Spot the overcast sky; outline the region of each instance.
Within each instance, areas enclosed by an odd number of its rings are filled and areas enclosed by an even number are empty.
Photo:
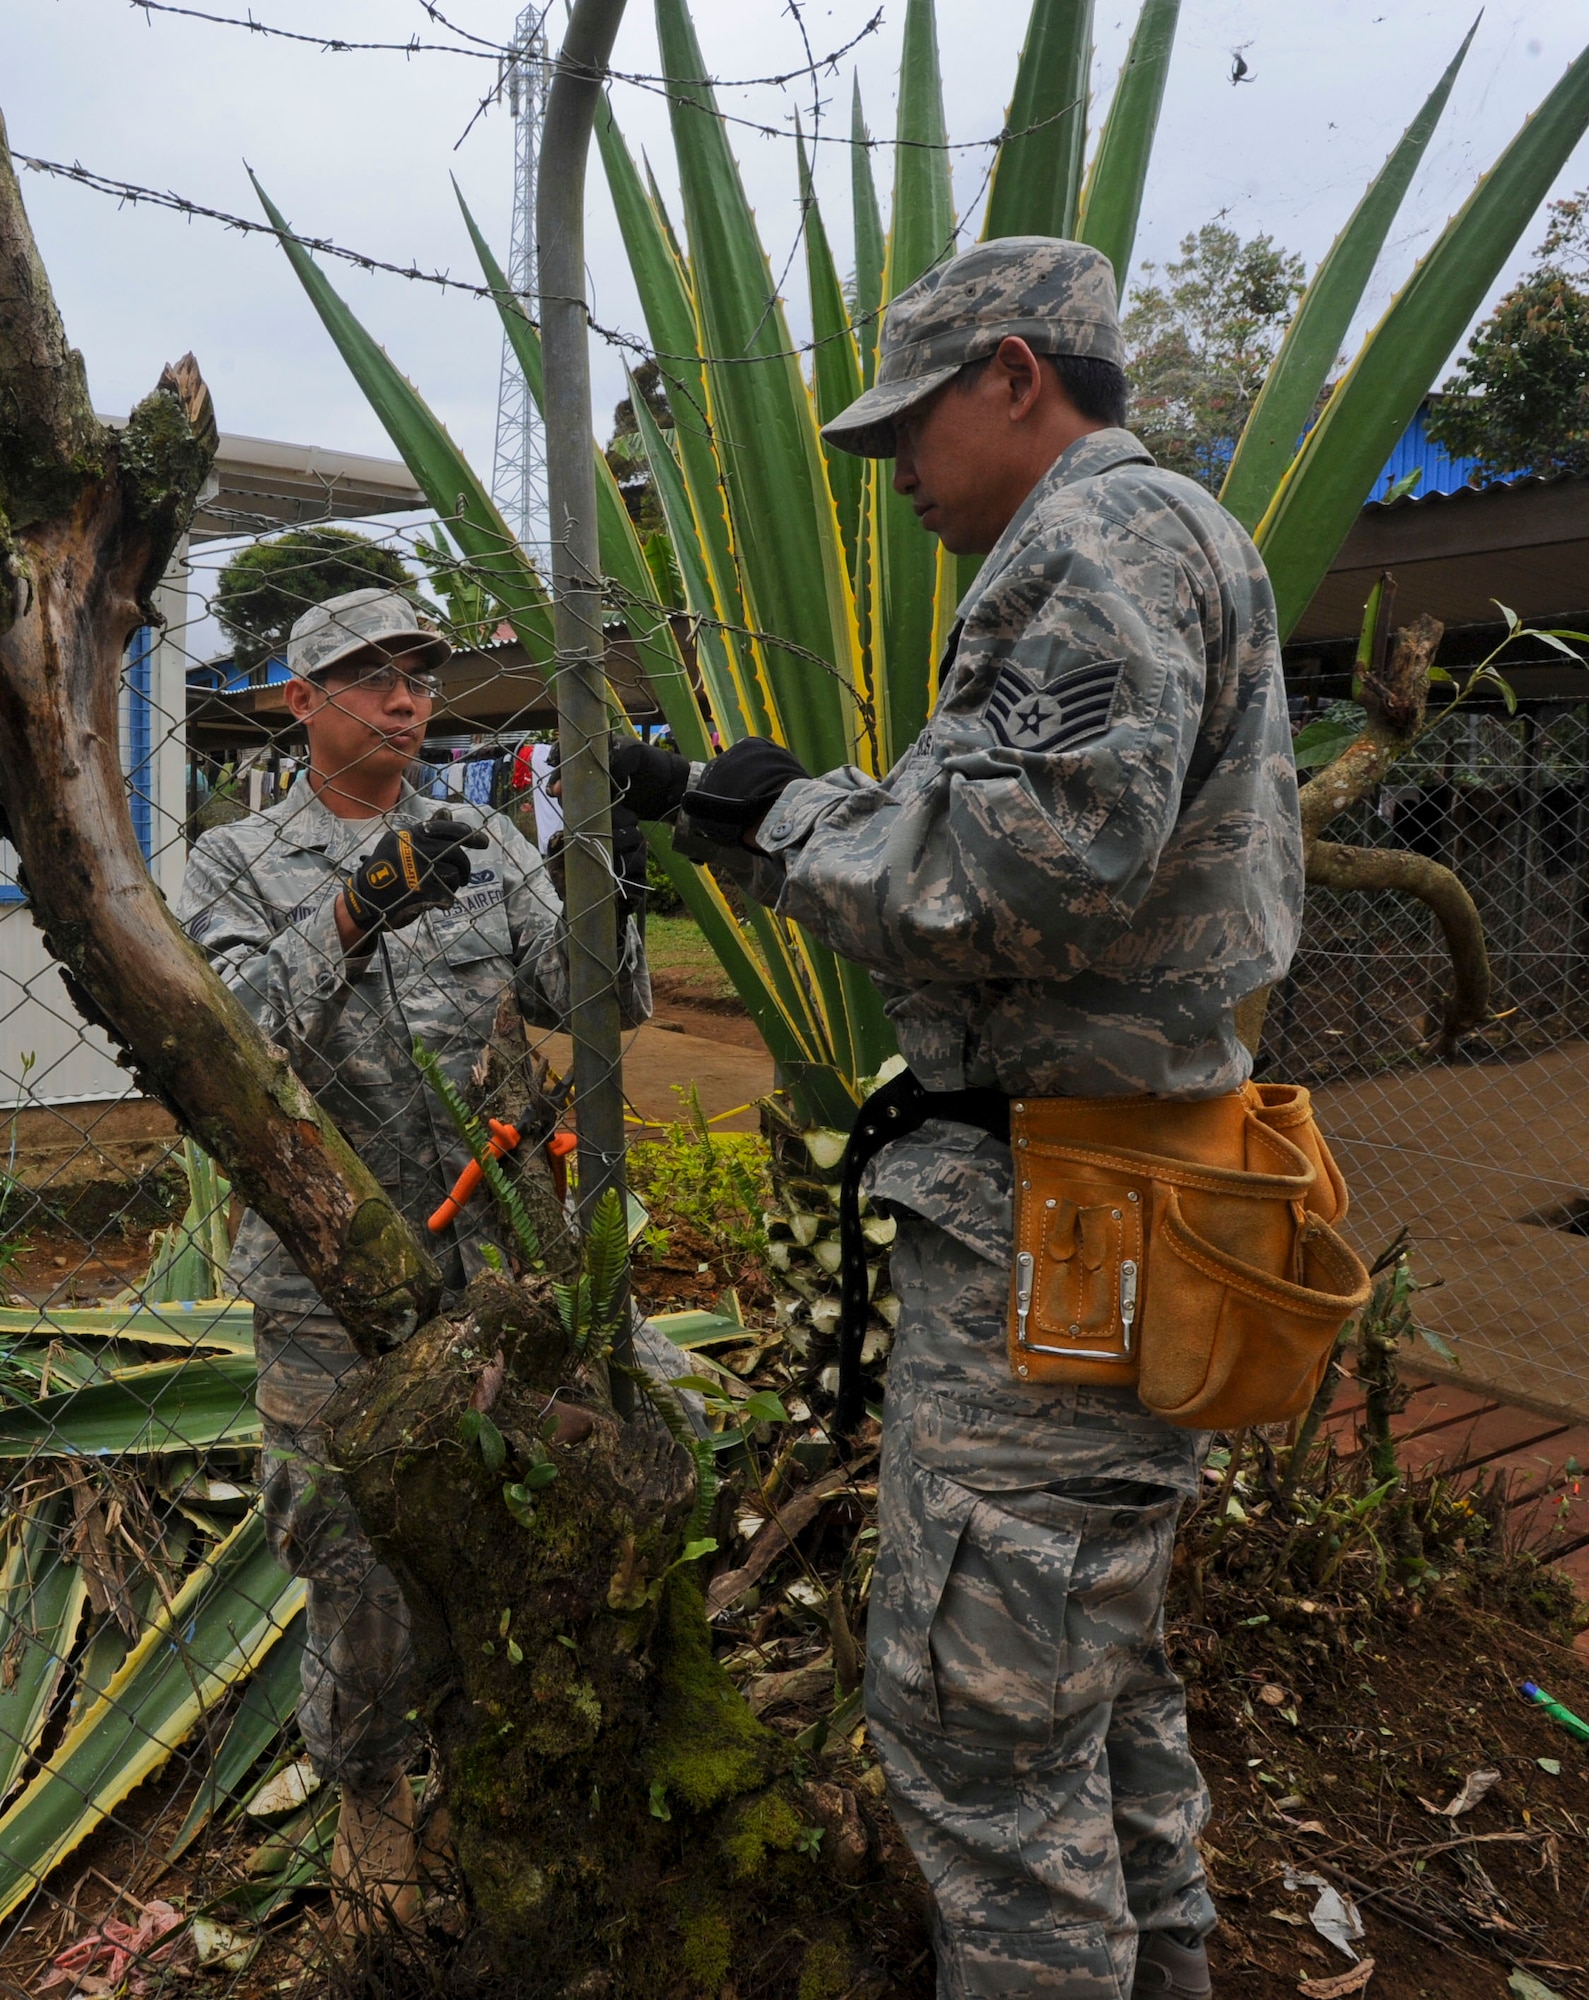
[[[393,261],[477,276],[447,177],[454,172],[484,226],[507,256],[513,136],[505,107],[492,108],[458,144],[494,76],[490,62],[447,55],[328,54],[208,22],[140,11],[123,0],[4,0],[0,96],[15,151],[68,161],[247,216],[258,213],[243,163],[250,163],[295,227]],[[1467,0],[1186,0],[1138,242],[1138,258],[1171,256],[1181,235],[1219,213],[1245,235],[1264,231],[1314,263],[1453,52],[1473,15]],[[385,454],[390,449],[274,244],[25,173],[23,190],[72,340],[84,350],[97,407],[123,412],[151,387],[164,360],[195,350],[227,431]],[[1589,35],[1583,0],[1493,0],[1364,308],[1365,325]],[[485,301],[332,264],[335,285],[414,380],[489,481],[501,349],[495,313]],[[937,0],[951,139],[982,141],[1001,125],[1028,8],[1026,0]],[[801,40],[783,0],[694,0],[696,24],[713,74],[737,79],[800,64]],[[443,38],[416,0],[250,0],[258,21],[351,39]],[[851,68],[858,70],[872,132],[890,133],[904,0],[882,0],[883,23],[819,88],[827,128],[847,135]],[[793,144],[738,129],[732,138],[776,273],[785,267],[798,225]],[[593,166],[589,247],[594,310],[609,325],[643,329],[598,168]],[[665,102],[652,90],[620,83],[614,101],[629,140],[672,185]],[[843,267],[850,259],[848,148],[818,145],[818,194]],[[810,80],[787,89],[725,89],[723,108],[783,127],[812,113]],[[850,40],[873,14],[877,0],[803,0],[808,33],[819,54]],[[1098,6],[1095,104],[1106,104],[1136,9],[1133,0]],[[641,74],[658,68],[650,5],[631,0],[615,65]],[[515,0],[451,0],[451,18],[482,38],[511,34]],[[623,388],[620,358],[598,344],[593,360],[601,434]],[[970,209],[984,181],[989,153],[975,145],[955,154],[956,204]],[[788,289],[791,325],[803,330],[803,267],[796,263]],[[1589,151],[1580,149],[1556,192],[1589,183]],[[248,13],[244,0],[198,0],[211,14]],[[1510,268],[1521,268],[1543,228],[1534,220]],[[886,217],[892,159],[875,156]],[[1228,81],[1237,49],[1252,80]]]

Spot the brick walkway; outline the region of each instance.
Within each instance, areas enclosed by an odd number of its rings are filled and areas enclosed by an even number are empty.
[[[1402,1463],[1408,1471],[1436,1468],[1447,1475],[1509,1476],[1512,1513],[1520,1539],[1529,1544],[1543,1544],[1548,1558],[1571,1580],[1581,1597],[1589,1600],[1589,1425],[1524,1409],[1488,1394],[1404,1371],[1403,1380],[1413,1386],[1406,1408],[1392,1423]],[[1355,1382],[1346,1382],[1327,1426],[1342,1447],[1355,1443],[1365,1404]],[[1589,1652],[1588,1629],[1578,1640],[1578,1649]]]

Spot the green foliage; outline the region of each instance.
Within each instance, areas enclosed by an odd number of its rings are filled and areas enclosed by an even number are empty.
[[[612,431],[604,455],[630,518],[644,544],[653,536],[665,533],[665,521],[650,463],[641,439],[635,409],[636,398],[643,400],[654,422],[664,431],[672,429],[673,419],[662,384],[661,373],[655,361],[647,360],[629,376],[630,393],[615,406]]]
[[[965,579],[896,504],[885,463],[854,464],[831,464],[817,433],[818,404],[872,367],[872,308],[953,250],[954,224],[933,0],[904,7],[893,212],[884,229],[865,151],[854,159],[859,326],[836,323],[833,274],[810,181],[804,185],[812,327],[822,329],[822,364],[803,374],[685,0],[657,0],[657,27],[679,180],[683,243],[603,105],[596,134],[674,427],[669,434],[643,397],[630,401],[696,644],[688,671],[669,612],[675,604],[673,574],[657,578],[606,458],[597,455],[601,560],[682,752],[704,756],[709,727],[726,746],[755,731],[787,743],[811,770],[851,762],[879,776],[903,754],[935,697],[935,661]],[[1306,608],[1412,413],[1589,123],[1589,52],[1572,64],[1444,231],[1361,349],[1299,451],[1289,423],[1293,404],[1311,410],[1334,355],[1335,327],[1350,324],[1450,86],[1451,63],[1342,232],[1259,445],[1242,466],[1241,505],[1274,579],[1282,637]],[[1144,426],[1165,457],[1213,483],[1230,458],[1296,299],[1301,270],[1282,250],[1208,225],[1136,310]],[[758,908],[739,922],[707,875],[678,859],[659,835],[656,850],[800,1097],[802,1114],[841,1129],[895,1042],[877,990],[862,971]],[[267,200],[266,209],[316,307],[426,495],[544,658],[545,607],[479,482],[413,388],[355,319]],[[1086,108],[1063,78],[1086,75],[1086,7],[1077,0],[1033,0],[1010,103],[1021,109],[995,171],[994,229],[1039,232],[1077,206],[1075,163],[1087,155]],[[1077,228],[1123,265],[1135,225],[1177,19],[1175,0],[1146,0],[1081,196]],[[470,232],[533,393],[540,394],[539,340],[473,222]]]
[[[556,1283],[552,1289],[564,1331],[576,1353],[595,1359],[606,1355],[628,1309],[628,1231],[618,1191],[608,1188],[596,1203],[585,1242],[581,1272],[572,1284]]]
[[[1481,480],[1517,473],[1551,474],[1589,471],[1589,189],[1550,204],[1550,224],[1531,271],[1507,293],[1475,331],[1464,354],[1428,414],[1427,433],[1454,455],[1478,458]]]
[[[291,625],[307,609],[330,598],[367,587],[389,587],[412,592],[417,579],[394,552],[353,531],[332,526],[298,528],[240,550],[221,571],[213,602],[214,613],[233,644],[237,667],[251,671],[285,650]]]
[[[417,536],[414,551],[425,568],[427,585],[441,598],[446,610],[442,622],[448,638],[455,647],[474,649],[489,644],[504,620],[504,612],[483,587],[476,572],[447,542],[439,527],[433,527],[428,533]]]
[[[630,1185],[653,1218],[641,1244],[654,1255],[666,1252],[668,1230],[682,1225],[715,1257],[728,1264],[763,1250],[766,1240],[761,1216],[772,1202],[769,1152],[765,1141],[755,1134],[717,1134],[692,1121],[669,1125],[660,1138],[632,1146],[628,1157]]]
[[[1211,222],[1181,241],[1181,261],[1140,267],[1149,282],[1137,285],[1122,323],[1132,395],[1130,425],[1162,465],[1218,490],[1304,287],[1305,265],[1264,233],[1243,242],[1235,230]]]
[[[517,1193],[490,1147],[485,1129],[454,1088],[433,1052],[417,1039],[413,1045],[413,1057],[481,1168],[485,1183],[514,1233],[522,1256],[531,1267],[539,1267],[542,1258],[538,1235]]]
[[[1331,704],[1324,714],[1307,723],[1294,739],[1293,747],[1298,770],[1307,770],[1322,767],[1330,763],[1362,735],[1367,724],[1367,713],[1357,702],[1340,700]]]

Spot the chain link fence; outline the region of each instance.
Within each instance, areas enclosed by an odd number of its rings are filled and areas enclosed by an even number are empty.
[[[262,1992],[301,1969],[304,1931],[285,1922],[329,1870],[342,1789],[374,1801],[372,1824],[417,1835],[426,1915],[443,1929],[461,1921],[445,1851],[443,1806],[409,1713],[402,1600],[366,1547],[322,1459],[323,1403],[358,1364],[346,1340],[163,1107],[138,1095],[105,1035],[80,1020],[38,938],[10,855],[0,855],[0,1117],[6,1150],[0,1189],[0,1994],[162,1991],[204,1972],[213,1991]],[[124,671],[123,744],[134,826],[155,878],[194,939],[300,1069],[439,1257],[449,1285],[523,1252],[483,1200],[465,1201],[431,1230],[470,1157],[445,1101],[413,1060],[420,1043],[471,1107],[521,1131],[509,1161],[541,1227],[556,1228],[568,1044],[565,946],[547,861],[560,827],[548,772],[556,693],[432,529],[375,528],[351,552],[376,550],[388,583],[421,590],[457,649],[445,663],[331,676],[332,724],[368,738],[348,756],[351,815],[312,797],[278,643],[295,612],[345,575],[350,545],[307,546],[275,583],[277,624],[240,657],[215,621],[221,572],[255,523],[188,551],[162,594],[167,626],[138,634]],[[1516,716],[1483,709],[1447,720],[1372,802],[1328,830],[1337,841],[1410,847],[1452,866],[1478,899],[1496,976],[1498,1021],[1447,1063],[1429,1055],[1449,963],[1432,916],[1410,899],[1313,893],[1297,966],[1271,1003],[1261,1073],[1311,1084],[1354,1189],[1353,1229],[1370,1255],[1407,1227],[1416,1251],[1422,1321],[1449,1344],[1458,1378],[1555,1411],[1589,1415],[1580,1354],[1589,1330],[1589,1168],[1574,1117],[1589,1082],[1589,711],[1539,704]],[[388,827],[444,813],[482,833],[454,902],[389,931],[347,973],[333,909],[342,882]],[[613,627],[609,671],[632,720],[647,727],[658,711],[620,626]],[[637,909],[619,959],[619,1004],[632,1022],[648,1005]],[[408,770],[397,814],[374,813],[361,775],[394,759]],[[498,1067],[470,1080],[487,1046]]]
[[[357,1894],[380,1901],[382,1855],[417,1839],[424,1921],[461,1929],[441,1803],[409,1697],[407,1612],[328,1468],[324,1406],[361,1368],[348,1335],[162,1105],[140,1096],[107,1036],[79,1017],[33,923],[12,850],[0,847],[0,1898],[0,1994],[190,1991],[261,1992],[302,1969],[304,1932],[280,1927],[331,1868],[341,1798],[362,1801],[355,1842],[336,1860]],[[449,1297],[484,1268],[522,1269],[527,1237],[467,1184],[473,1157],[460,1106],[497,1135],[502,1170],[550,1267],[569,1232],[569,955],[558,858],[572,828],[553,789],[558,692],[434,528],[315,529],[277,542],[278,563],[227,568],[259,525],[239,520],[237,532],[186,549],[161,594],[166,626],[139,631],[124,663],[121,715],[131,819],[152,873],[186,932],[315,1092],[435,1256]],[[306,724],[295,718],[283,642],[298,611],[358,588],[403,590],[453,643],[442,662],[399,640],[318,674]],[[461,823],[437,893],[361,937],[347,933],[344,883],[386,838],[410,836],[395,865],[427,865],[413,839],[438,818]],[[647,1016],[642,838],[616,838],[617,1002],[626,1027]],[[633,722],[646,728],[658,714],[622,628],[614,625],[609,672]],[[305,728],[328,783],[310,786]]]
[[[1589,1152],[1582,1123],[1589,1072],[1589,713],[1583,705],[1532,704],[1513,716],[1498,708],[1457,713],[1429,734],[1375,798],[1329,825],[1326,838],[1351,845],[1408,848],[1451,867],[1473,895],[1483,922],[1495,984],[1495,1024],[1465,1041],[1455,1061],[1430,1057],[1451,961],[1432,913],[1411,897],[1310,891],[1301,953],[1270,1004],[1260,1073],[1310,1084],[1352,1190],[1351,1232],[1371,1257],[1406,1227],[1422,1287],[1418,1318],[1450,1347],[1453,1378],[1553,1413],[1589,1416]]]

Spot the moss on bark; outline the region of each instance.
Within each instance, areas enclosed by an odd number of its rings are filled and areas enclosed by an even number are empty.
[[[729,1979],[740,1998],[913,1990],[903,1963],[922,1957],[921,1889],[887,1827],[873,1827],[870,1880],[838,1877],[807,1760],[754,1719],[713,1654],[696,1567],[676,1562],[693,1497],[694,1465],[650,1412],[620,1421],[602,1393],[602,1373],[569,1356],[548,1282],[478,1279],[457,1319],[434,1322],[380,1364],[372,1392],[333,1414],[337,1451],[362,1521],[401,1581],[415,1617],[421,1712],[442,1754],[458,1855],[494,1965],[534,1994],[600,1990],[578,1982],[610,1976],[613,1991],[635,1996],[718,1995]],[[473,1409],[483,1373],[500,1350],[507,1369],[489,1410]]]

